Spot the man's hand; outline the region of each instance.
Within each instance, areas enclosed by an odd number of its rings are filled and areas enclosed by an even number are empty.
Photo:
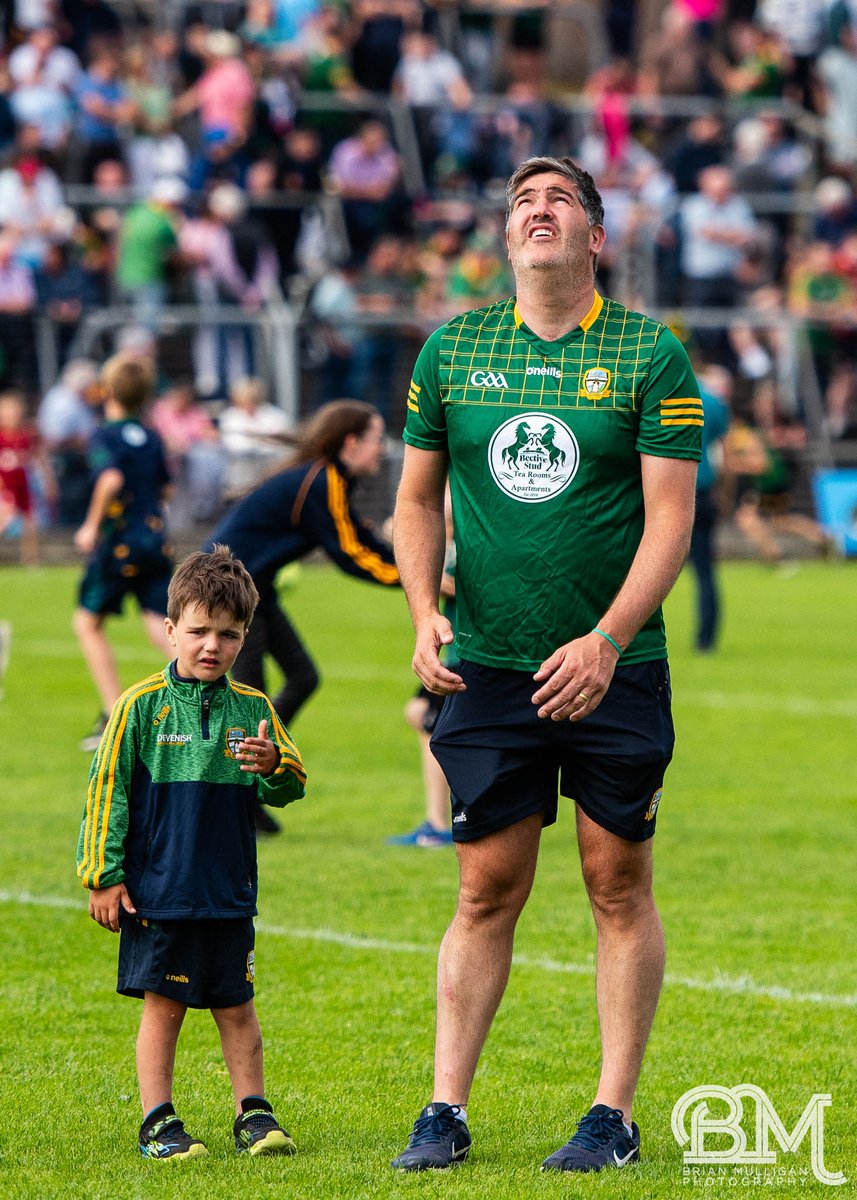
[[[101,926],[114,932],[119,932],[119,913],[120,907],[130,914],[135,914],[137,910],[133,904],[124,883],[120,883],[110,887],[99,889],[92,889],[90,893],[89,912],[91,917]]]
[[[596,633],[590,633],[560,647],[542,664],[534,676],[535,682],[543,684],[532,697],[533,704],[539,705],[538,716],[558,721],[566,719],[577,721],[588,715],[597,708],[609,687],[619,655],[609,642]]]
[[[412,668],[425,687],[434,694],[445,695],[466,690],[466,686],[460,676],[450,671],[442,665],[438,653],[443,645],[450,645],[455,637],[449,620],[438,612],[418,623],[415,652],[412,661]]]
[[[270,775],[276,769],[280,762],[280,751],[267,736],[267,720],[263,719],[259,722],[257,737],[246,737],[239,746],[236,755],[241,762],[240,770],[265,776]]]

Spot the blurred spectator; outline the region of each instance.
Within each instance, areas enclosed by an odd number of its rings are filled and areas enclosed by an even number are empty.
[[[180,532],[194,522],[213,520],[219,513],[224,480],[225,456],[219,433],[205,406],[198,402],[192,381],[176,381],[153,405],[150,415],[150,422],[160,436],[165,446],[170,473],[176,487],[175,495],[170,503],[170,528],[173,533]]]
[[[91,183],[96,166],[105,159],[122,160],[123,152],[120,134],[124,127],[130,125],[137,115],[136,105],[127,88],[119,77],[119,59],[117,51],[103,47],[93,54],[88,70],[78,77],[75,94],[78,110],[75,122],[75,147],[80,158],[79,169],[84,182]]]
[[[687,12],[677,7],[669,5],[663,9],[660,28],[646,38],[642,45],[640,91],[646,95],[675,96],[718,96],[721,91],[712,43],[701,36],[697,25]]]
[[[40,24],[29,32],[25,41],[9,55],[8,65],[13,87],[11,103],[16,120],[21,124],[30,124],[38,128],[41,144],[50,150],[63,150],[72,126],[73,108],[72,100],[81,68],[77,56],[68,48],[60,45],[56,27],[51,24]]]
[[[360,305],[356,286],[360,273],[359,264],[353,259],[340,266],[332,265],[313,286],[307,300],[308,321],[304,323],[304,356],[307,366],[320,371],[321,381],[320,396],[316,397],[314,407],[333,399],[359,398],[363,383],[363,364],[359,353],[365,330],[359,319]]]
[[[0,535],[20,532],[22,564],[35,567],[39,561],[39,537],[33,491],[36,484],[42,487],[49,502],[55,500],[55,488],[49,464],[41,446],[37,434],[28,421],[26,405],[23,395],[15,390],[0,391]]]
[[[42,154],[20,146],[13,152],[9,167],[0,171],[0,225],[16,242],[16,258],[35,270],[41,265],[52,241],[61,240],[70,233],[72,214],[65,206],[60,182],[54,171],[46,165]]]
[[[62,0],[61,8],[64,21],[69,31],[68,43],[81,59],[85,60],[92,50],[106,45],[115,46],[119,43],[122,33],[122,22],[115,8],[104,0]]]
[[[177,255],[181,207],[187,196],[187,186],[179,179],[167,178],[156,181],[147,200],[134,205],[125,214],[119,231],[116,282],[121,292],[133,304],[134,320],[156,332],[160,310],[169,297],[169,270]]]
[[[730,373],[722,368],[702,366],[696,370],[704,412],[702,455],[697,476],[695,509],[689,556],[697,580],[697,615],[694,643],[698,652],[707,653],[715,650],[719,633],[721,606],[716,567],[715,535],[718,521],[717,481],[722,460],[722,443],[728,429],[730,418],[729,400],[733,389]]]
[[[838,247],[846,237],[857,231],[857,203],[852,186],[843,178],[831,176],[821,180],[814,191],[815,211],[814,238],[828,242],[832,247]]]
[[[500,249],[502,242],[487,229],[475,232],[466,243],[462,253],[453,266],[448,279],[446,290],[450,315],[474,308],[490,304],[509,294],[510,278],[505,256]]]
[[[57,522],[64,527],[77,528],[86,515],[91,489],[91,475],[88,458],[88,446],[90,438],[100,422],[101,391],[98,382],[98,371],[95,363],[85,360],[73,360],[65,366],[58,382],[46,392],[37,412],[38,428],[50,461],[57,488]]]
[[[15,240],[13,235],[0,231],[0,385],[21,387],[26,393],[35,390],[36,371],[34,335],[32,320],[37,299],[33,274],[29,267],[14,259]]]
[[[755,18],[761,26],[781,41],[790,59],[790,67],[788,75],[789,93],[805,108],[812,112],[816,110],[816,93],[814,73],[814,60],[825,44],[828,24],[828,0],[759,0]]]
[[[746,253],[757,237],[757,226],[749,203],[733,191],[731,170],[724,166],[710,166],[700,173],[698,194],[685,197],[680,206],[681,269],[684,281],[685,302],[692,307],[734,307],[739,300],[736,284],[737,273]],[[702,352],[722,352],[725,340],[722,330],[698,329],[695,333]]]
[[[204,41],[205,68],[199,80],[173,103],[173,115],[179,118],[198,111],[202,138],[201,152],[195,162],[191,181],[194,189],[201,188],[214,165],[234,161],[241,151],[251,131],[256,87],[252,76],[241,56],[241,44],[239,38],[225,30],[211,30]]]
[[[416,18],[418,12],[415,0],[355,0],[352,9],[353,33],[351,51],[352,66],[357,83],[372,92],[389,94],[395,70],[400,58],[402,37],[408,27]]]
[[[734,22],[729,29],[731,48],[736,61],[734,66],[724,66],[719,77],[727,94],[741,98],[777,98],[782,96],[785,85],[787,72],[786,59],[782,45],[775,31],[762,28],[749,22]]]
[[[236,32],[244,44],[252,44],[274,53],[290,42],[287,33],[278,21],[273,0],[248,0],[243,21]]]
[[[72,254],[68,243],[58,243],[50,246],[35,279],[38,300],[41,313],[50,317],[56,330],[59,365],[64,365],[84,311],[97,303],[99,297],[92,277]]]
[[[370,118],[361,125],[356,135],[340,142],[333,150],[329,165],[330,182],[342,199],[346,226],[353,254],[363,261],[380,233],[399,231],[402,218],[402,198],[399,192],[401,169],[399,157],[391,143],[383,122]]]
[[[665,164],[675,181],[677,191],[681,194],[687,194],[698,190],[699,174],[708,167],[721,164],[726,160],[726,145],[722,119],[713,114],[705,114],[692,119],[678,139],[666,153]]]
[[[857,33],[853,24],[848,21],[840,24],[834,45],[828,46],[818,58],[817,70],[823,97],[822,108],[825,126],[827,161],[831,168],[847,171],[857,165],[857,130],[853,116],[857,110]]]
[[[365,263],[356,278],[355,287],[360,312],[376,318],[387,318],[381,323],[367,324],[355,349],[352,366],[353,397],[372,401],[385,419],[389,419],[396,375],[401,357],[403,331],[400,317],[412,307],[413,292],[404,274],[403,246],[400,238],[383,234],[372,247]]]
[[[254,486],[268,470],[284,457],[284,436],[289,432],[289,423],[282,409],[267,402],[267,388],[260,378],[249,377],[238,381],[231,387],[229,404],[220,415],[218,422],[222,442],[228,456],[226,474],[225,493],[227,498],[235,498]]]
[[[411,30],[402,39],[401,56],[393,78],[392,93],[409,105],[413,113],[424,173],[427,179],[432,179],[435,160],[440,156],[450,158],[460,165],[468,165],[473,157],[475,146],[475,125],[471,110],[473,95],[460,63],[449,51],[441,49],[435,36],[424,30]]]
[[[789,310],[806,321],[806,332],[822,395],[826,397],[831,388],[835,392],[850,382],[853,376],[855,352],[857,348],[857,328],[854,317],[857,294],[847,275],[838,264],[830,245],[824,241],[815,241],[793,262],[788,291]]]
[[[4,155],[14,144],[17,128],[17,123],[11,100],[12,84],[7,65],[5,60],[0,59],[0,155]]]

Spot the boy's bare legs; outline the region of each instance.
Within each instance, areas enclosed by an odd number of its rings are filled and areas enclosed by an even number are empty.
[[[262,1036],[254,1002],[250,1000],[243,1004],[226,1008],[210,1009],[218,1028],[224,1058],[233,1088],[237,1115],[241,1110],[241,1101],[248,1096],[264,1097],[264,1077]]]
[[[23,516],[21,540],[21,560],[23,565],[32,567],[40,564],[40,547],[38,526],[35,518],[31,513]]]
[[[136,1046],[136,1062],[140,1094],[144,1117],[162,1104],[172,1102],[172,1089],[177,1040],[187,1008],[180,1002],[146,991],[144,995],[144,1006]]]
[[[105,714],[109,713],[122,691],[113,651],[103,629],[105,617],[83,608],[76,608],[72,624],[91,675],[101,700],[102,710]]]
[[[430,749],[430,735],[422,728],[429,702],[425,696],[414,696],[405,705],[405,719],[417,734],[419,739],[426,804],[425,816],[435,830],[448,830],[450,826],[450,794],[448,784],[441,768]]]
[[[150,642],[159,652],[166,661],[175,658],[175,650],[167,640],[164,623],[164,614],[160,614],[150,610],[145,610],[142,615],[145,630]]]

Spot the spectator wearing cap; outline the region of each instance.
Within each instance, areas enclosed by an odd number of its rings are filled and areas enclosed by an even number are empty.
[[[181,217],[181,207],[187,196],[187,187],[181,179],[167,178],[156,181],[146,200],[129,208],[122,220],[119,231],[116,271],[116,282],[121,294],[132,302],[135,320],[152,331],[157,331],[159,311],[168,298],[168,274],[170,266],[177,258],[178,241],[177,232]]]

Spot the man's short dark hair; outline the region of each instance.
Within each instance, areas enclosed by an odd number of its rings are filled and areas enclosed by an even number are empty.
[[[249,627],[260,598],[252,578],[242,562],[236,558],[228,546],[215,544],[212,551],[192,553],[181,562],[171,580],[168,592],[167,617],[175,625],[187,606],[198,605],[209,615],[225,612],[231,614],[245,629]]]
[[[592,176],[572,159],[568,157],[539,156],[530,158],[521,163],[509,180],[506,189],[506,223],[507,227],[514,199],[521,184],[535,174],[553,173],[561,175],[573,183],[582,206],[586,214],[590,227],[603,224],[604,214],[603,203]]]

